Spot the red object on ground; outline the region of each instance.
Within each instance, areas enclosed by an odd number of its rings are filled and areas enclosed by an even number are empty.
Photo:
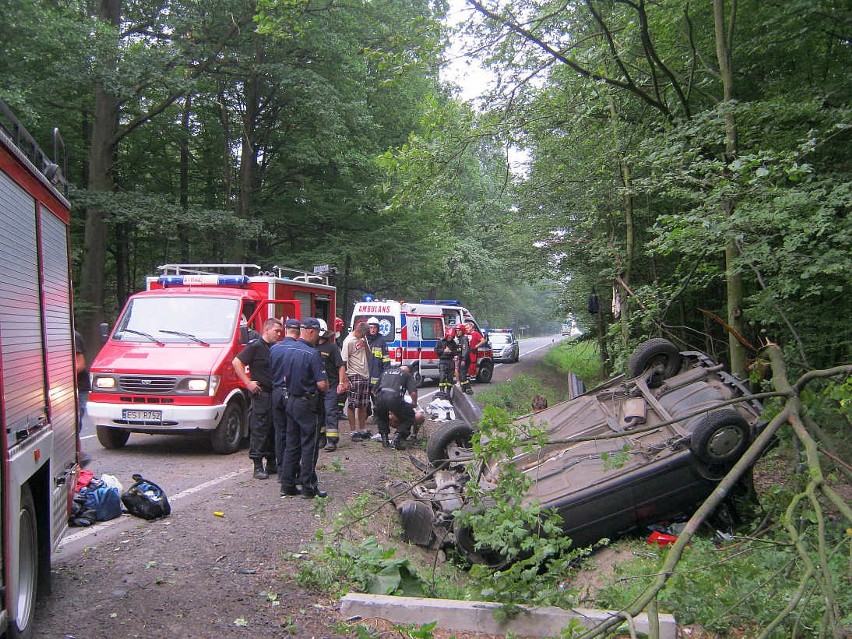
[[[93,479],[94,475],[92,471],[85,469],[81,469],[78,476],[75,492],[79,492],[82,488],[88,486],[89,482]]]
[[[649,545],[666,546],[673,544],[677,541],[677,537],[673,535],[662,533],[657,531],[653,531],[646,541]]]

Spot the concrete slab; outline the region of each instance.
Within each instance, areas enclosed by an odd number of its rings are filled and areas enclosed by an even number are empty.
[[[614,612],[581,608],[566,610],[554,607],[530,607],[523,610],[513,619],[499,622],[494,619],[493,611],[501,606],[495,603],[348,593],[341,601],[341,609],[344,619],[376,617],[400,624],[423,624],[435,621],[441,629],[456,631],[481,632],[491,634],[504,635],[509,632],[528,637],[554,637],[574,619],[587,629],[612,616]],[[660,639],[676,639],[676,625],[674,617],[668,614],[659,614]],[[635,618],[635,626],[638,632],[648,633],[649,627],[647,615],[643,614]]]

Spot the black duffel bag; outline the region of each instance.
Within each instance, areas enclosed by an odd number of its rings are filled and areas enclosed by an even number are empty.
[[[135,474],[131,476],[134,482],[121,496],[122,502],[129,513],[147,520],[151,520],[170,515],[171,509],[166,493],[155,483],[145,479],[140,474]]]

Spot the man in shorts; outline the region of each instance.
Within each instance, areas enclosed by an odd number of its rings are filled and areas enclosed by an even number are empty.
[[[366,339],[367,327],[366,322],[359,322],[343,342],[341,349],[341,354],[346,366],[346,372],[349,383],[348,406],[347,411],[350,433],[353,439],[364,439],[369,437],[366,427],[366,410],[370,400],[369,393],[370,389],[369,366],[370,348]]]

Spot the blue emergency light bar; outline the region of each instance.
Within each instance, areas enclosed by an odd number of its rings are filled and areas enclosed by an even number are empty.
[[[461,306],[460,300],[420,300],[420,304],[427,304],[445,306]]]
[[[159,284],[165,288],[172,286],[207,286],[240,287],[249,285],[249,277],[245,275],[194,274],[187,274],[185,275],[163,275],[158,278]]]

